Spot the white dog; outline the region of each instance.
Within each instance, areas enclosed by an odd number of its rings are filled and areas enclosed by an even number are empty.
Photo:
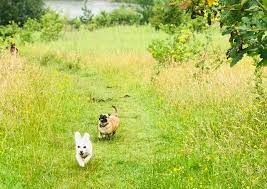
[[[92,155],[93,147],[92,149],[92,144],[90,139],[90,135],[87,133],[86,132],[82,138],[81,134],[79,132],[75,132],[75,136],[76,152],[76,159],[78,163],[81,167],[84,167],[89,160],[91,159]]]

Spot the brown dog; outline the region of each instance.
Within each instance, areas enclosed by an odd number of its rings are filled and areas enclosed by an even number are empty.
[[[11,43],[10,48],[10,53],[13,55],[17,56],[18,54],[18,48],[17,48],[15,43]]]
[[[115,114],[111,115],[112,114],[101,114],[99,118],[99,123],[97,128],[98,130],[98,136],[99,140],[102,139],[110,139],[116,132],[119,126],[119,122],[120,122],[118,115],[117,108],[114,106],[112,106],[115,111]]]

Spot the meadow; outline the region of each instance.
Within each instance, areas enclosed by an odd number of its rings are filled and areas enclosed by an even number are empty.
[[[204,73],[195,66],[196,58],[164,68],[153,80],[155,63],[147,49],[153,39],[165,39],[167,35],[148,26],[117,26],[91,31],[65,31],[63,38],[50,42],[39,42],[19,46],[20,52],[19,57],[10,56],[8,52],[0,54],[0,138],[0,188],[176,188],[267,188],[266,167],[266,137],[267,113],[266,103],[258,104],[255,100],[255,90],[253,85],[254,71],[251,58],[245,57],[241,63],[231,68],[226,59],[220,67]],[[110,141],[98,141],[96,131],[99,113],[112,111],[111,105],[117,105],[121,119],[121,125],[114,139]],[[93,140],[94,156],[91,162],[84,168],[79,167],[75,159],[74,131],[89,132]],[[216,29],[213,38],[213,46],[226,50],[228,46],[227,38],[222,37]],[[212,60],[221,54],[204,57]],[[204,40],[203,34],[199,34],[198,39]],[[265,78],[263,84],[265,91],[267,84]]]

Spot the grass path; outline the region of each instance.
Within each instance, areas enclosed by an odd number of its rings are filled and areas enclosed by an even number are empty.
[[[209,76],[212,82],[198,84],[192,77],[195,68],[191,64],[167,69],[154,84],[150,82],[154,61],[146,50],[149,43],[155,38],[164,39],[166,34],[154,31],[151,27],[123,27],[119,26],[90,32],[84,31],[67,32],[62,39],[48,43],[39,43],[23,46],[20,51],[25,63],[18,66],[1,57],[0,62],[0,77],[7,78],[6,98],[0,98],[0,144],[0,189],[4,188],[113,188],[170,189],[185,188],[266,188],[266,162],[263,157],[265,136],[258,126],[254,129],[250,119],[239,120],[240,115],[245,115],[241,106],[244,99],[236,98],[240,95],[247,97],[247,93],[236,89],[249,75],[248,68],[225,69],[221,72],[230,74],[230,78],[223,74]],[[96,129],[99,114],[113,111],[111,105],[117,106],[121,119],[121,125],[114,139],[110,141],[98,141]],[[91,133],[94,150],[94,156],[91,162],[84,168],[79,167],[75,159],[74,131],[87,132]],[[221,91],[227,91],[230,97],[220,97]],[[259,125],[265,124],[263,118]],[[0,79],[0,97],[2,87]],[[223,88],[222,81],[227,85]],[[237,120],[240,126],[236,126]],[[217,99],[215,93],[219,95]]]

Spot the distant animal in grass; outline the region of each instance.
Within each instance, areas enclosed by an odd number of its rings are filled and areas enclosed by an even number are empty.
[[[10,48],[9,50],[11,54],[17,56],[19,51],[18,48],[17,48],[15,43],[11,43]]]
[[[101,114],[99,117],[99,123],[97,128],[98,132],[98,139],[111,139],[112,136],[115,135],[116,132],[119,127],[120,120],[118,114],[117,108],[114,106],[112,106],[115,111],[115,113],[113,114]]]
[[[93,149],[91,140],[90,139],[90,135],[87,133],[86,132],[82,138],[81,134],[79,132],[75,132],[75,136],[76,154],[76,159],[78,163],[81,167],[84,167],[89,161],[92,157],[93,153]]]

